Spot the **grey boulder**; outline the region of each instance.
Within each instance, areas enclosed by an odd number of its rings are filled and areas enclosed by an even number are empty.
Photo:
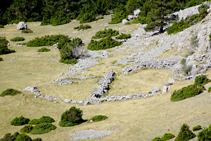
[[[27,29],[27,24],[24,22],[19,22],[18,27],[17,25],[17,30],[20,30]]]

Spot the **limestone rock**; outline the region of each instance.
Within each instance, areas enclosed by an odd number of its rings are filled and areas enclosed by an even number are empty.
[[[162,94],[166,94],[167,92],[170,88],[170,86],[164,85],[162,90]]]
[[[152,94],[153,94],[160,91],[160,88],[156,87],[152,87],[150,91]]]
[[[132,15],[128,15],[128,19],[129,21],[135,18],[134,17],[133,15]]]
[[[134,15],[137,16],[141,13],[141,10],[140,9],[136,9],[135,11],[134,9]]]
[[[130,22],[127,21],[129,20],[123,19],[122,21],[122,25],[123,23],[124,25]]]
[[[18,27],[17,25],[17,30],[20,30],[27,29],[27,24],[24,22],[19,22]]]
[[[65,99],[64,102],[69,103],[71,103],[72,100],[70,99]]]

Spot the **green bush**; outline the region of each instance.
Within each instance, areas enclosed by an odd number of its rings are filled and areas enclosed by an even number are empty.
[[[193,131],[197,131],[202,129],[200,125],[196,125],[198,126],[193,127]]]
[[[16,138],[16,140],[14,141],[32,141],[31,137],[25,134],[19,134]]]
[[[170,133],[165,133],[162,137],[161,139],[165,141],[171,139],[175,137],[176,136]]]
[[[195,85],[188,85],[187,87],[183,87],[183,88],[179,90],[175,90],[171,96],[171,100],[172,102],[179,101],[183,100],[187,98],[193,97],[201,93],[204,89],[204,87],[202,86],[198,86],[194,84]]]
[[[195,83],[193,84],[200,86],[202,86],[210,82],[211,80],[209,79],[204,75],[199,75],[201,76],[197,76],[195,79]]]
[[[3,58],[0,57],[0,61],[3,61]]]
[[[64,59],[60,59],[60,62],[66,64],[72,64],[73,65],[77,63],[78,62],[77,59],[74,58],[70,60],[68,59],[62,60]]]
[[[5,97],[3,96],[9,95],[13,96],[21,93],[21,91],[16,90],[12,89],[8,89],[4,91],[0,94],[0,97]]]
[[[8,49],[7,44],[8,43],[9,43],[8,39],[7,41],[5,37],[0,37],[0,55],[7,54],[15,52],[15,50],[12,50]]]
[[[126,19],[127,15],[126,11],[125,13],[126,9],[125,10],[124,5],[119,5],[118,7],[114,9],[114,15],[112,16],[112,20],[107,24],[114,24],[121,23],[123,19]]]
[[[28,28],[29,29],[24,29],[20,32],[23,33],[33,33],[33,31],[32,30]]]
[[[108,37],[104,38],[99,41],[97,41],[91,40],[91,41],[88,45],[87,49],[92,50],[98,50],[111,48],[117,46],[119,46],[123,43],[118,41],[113,40],[109,35]]]
[[[35,39],[31,40],[27,43],[26,44],[27,46],[32,47],[48,46],[51,46],[57,43],[62,40],[66,40],[65,41],[69,39],[68,36],[66,36],[61,34],[59,35],[50,35],[52,36],[47,35],[40,37],[36,37]]]
[[[5,28],[3,27],[5,26],[0,24],[0,28]]]
[[[129,34],[122,34],[118,36],[117,35],[116,39],[126,39],[131,38],[131,35]]]
[[[42,141],[42,138],[36,138],[31,141]]]
[[[12,124],[10,125],[18,126],[28,124],[28,122],[31,120],[28,118],[24,118],[22,115],[21,117],[17,117],[13,119],[10,123]]]
[[[165,141],[163,140],[159,137],[156,137],[150,141]]]
[[[34,124],[47,123],[52,123],[56,121],[52,118],[48,116],[44,116],[39,119],[34,119],[30,120],[28,124]]]
[[[199,133],[197,136],[198,137],[198,141],[210,141],[211,139],[211,124],[209,127],[204,129],[200,132]]]
[[[17,37],[10,39],[10,41],[24,41],[26,39],[23,37]]]
[[[101,17],[97,17],[97,20],[102,19],[104,19],[104,16],[99,16]]]
[[[209,93],[211,91],[211,87],[209,87],[208,90]]]
[[[34,126],[30,133],[33,134],[42,134],[50,132],[52,130],[56,129],[56,126],[50,123],[39,123],[41,124],[36,124],[38,125]]]
[[[21,128],[20,132],[23,133],[27,133],[32,132],[30,131],[34,128],[33,127],[32,125],[26,125],[22,128]]]
[[[86,122],[90,123],[91,119],[93,122],[96,122],[104,120],[108,118],[107,116],[101,115],[97,115],[93,117]]]
[[[37,52],[49,52],[51,50],[46,48],[41,48],[40,50],[39,48]]]
[[[65,127],[77,125],[82,123],[83,122],[85,121],[82,119],[82,116],[83,112],[79,109],[75,107],[71,107],[71,108],[63,113],[61,117],[61,121],[59,123],[60,126]]]
[[[191,139],[196,137],[196,135],[190,130],[188,125],[187,124],[183,124],[178,135],[175,139],[174,141],[187,141]]]
[[[93,37],[92,35],[92,39],[98,39],[103,38],[109,36],[115,36],[119,34],[119,31],[111,29],[105,29],[102,31],[98,31]]]
[[[91,26],[89,25],[82,25],[84,24],[81,25],[73,28],[75,29],[79,30],[78,31],[82,29],[85,30],[91,28]]]
[[[15,141],[15,140],[18,134],[19,136],[19,133],[17,132],[13,135],[10,134],[12,133],[9,133],[5,134],[3,138],[0,139],[0,141]]]

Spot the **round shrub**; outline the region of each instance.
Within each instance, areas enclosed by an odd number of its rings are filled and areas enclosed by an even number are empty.
[[[211,124],[209,127],[204,129],[200,132],[199,133],[197,136],[198,137],[198,141],[210,141],[211,139]]]
[[[42,141],[42,138],[36,138],[31,141]]]
[[[0,56],[0,61],[4,61],[3,60]]]
[[[33,124],[46,123],[51,123],[56,121],[52,118],[48,116],[44,116],[39,119],[33,119],[29,121],[29,124]]]
[[[9,40],[13,41],[24,41],[26,39],[23,37],[16,37]]]
[[[0,96],[3,97],[7,95],[9,95],[13,96],[21,93],[21,91],[15,90],[10,88],[6,90],[1,93]]]
[[[90,121],[95,122],[101,121],[107,119],[109,117],[102,115],[97,115],[93,117],[86,122],[90,123]]]
[[[21,128],[20,132],[23,133],[27,133],[32,132],[30,131],[34,128],[33,127],[32,125],[26,125],[22,128]]]
[[[31,137],[25,134],[19,134],[16,139],[15,141],[32,141]]]
[[[178,135],[175,139],[174,141],[187,141],[191,139],[196,137],[196,135],[190,130],[188,125],[187,124],[183,124]]]
[[[59,123],[60,126],[65,127],[77,125],[83,122],[84,120],[82,119],[82,115],[83,113],[80,109],[75,107],[71,107],[71,108],[63,113],[61,117],[61,121]]]
[[[18,126],[28,124],[28,122],[31,120],[28,118],[24,118],[22,115],[21,117],[17,117],[13,119],[10,123],[12,124],[10,125]]]
[[[197,131],[202,129],[200,125],[193,127],[193,131]]]
[[[52,130],[56,129],[56,126],[50,123],[39,123],[41,124],[36,124],[38,125],[34,126],[30,133],[33,134],[42,134],[50,132]]]
[[[194,84],[201,86],[202,86],[210,82],[211,80],[209,79],[204,75],[199,75],[201,76],[197,76],[195,79],[195,83]]]
[[[39,48],[37,52],[49,52],[51,50],[46,48],[41,48],[40,50]]]
[[[175,137],[176,136],[170,133],[165,133],[162,137],[161,139],[165,141],[171,139]]]

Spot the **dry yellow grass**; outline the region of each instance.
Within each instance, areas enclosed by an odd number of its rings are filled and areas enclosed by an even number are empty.
[[[148,141],[158,136],[160,137],[165,133],[169,132],[177,135],[182,124],[186,123],[192,127],[198,125],[206,128],[210,123],[211,109],[210,111],[211,96],[208,92],[189,99],[178,102],[170,102],[170,95],[174,91],[194,82],[192,81],[177,81],[171,87],[170,91],[164,95],[158,95],[148,98],[134,99],[126,101],[105,102],[101,104],[84,106],[75,104],[59,103],[55,104],[44,99],[40,98],[35,99],[33,94],[26,92],[13,97],[9,96],[4,97],[0,97],[0,138],[7,133],[13,133],[23,128],[10,125],[10,121],[14,118],[22,115],[31,119],[38,118],[44,115],[53,117],[57,122],[53,123],[57,126],[57,129],[46,134],[36,135],[28,134],[33,138],[41,137],[45,141],[65,141],[70,140],[70,134],[78,130],[90,129],[99,130],[116,130],[108,136],[91,140],[123,140],[121,141],[135,140]],[[80,84],[75,84],[64,86],[60,86],[56,84],[47,84],[39,87],[42,91],[44,95],[47,94],[64,99],[69,98],[76,100],[82,100],[87,99],[90,95],[92,90],[99,78],[106,72],[112,70],[116,71],[116,79],[111,85],[111,89],[109,95],[129,94],[138,93],[148,93],[152,87],[157,87],[161,88],[166,83],[171,76],[171,72],[165,69],[159,70],[150,69],[146,70],[140,70],[129,75],[125,76],[121,73],[122,65],[113,66],[111,62],[115,61],[127,55],[119,56],[118,52],[113,52],[113,48],[108,50],[115,55],[109,58],[100,60],[100,64],[87,69],[87,73],[79,74],[84,76],[91,75],[98,76],[95,78],[82,80]],[[59,75],[68,69],[69,65],[58,63],[59,52],[49,47],[52,51],[44,53],[37,54],[38,48],[16,47],[12,41],[9,48],[18,50],[16,53],[0,56],[5,60],[0,63],[0,93],[8,88],[20,89],[37,84],[42,84],[53,80],[59,78]],[[8,40],[19,35],[25,37],[27,41],[39,36],[55,34],[65,34],[74,37],[81,37],[87,45],[92,35],[97,31],[103,29],[105,24],[111,19],[107,15],[104,19],[89,24],[94,28],[81,32],[75,31],[72,29],[80,24],[76,20],[68,24],[56,27],[48,26],[43,27],[37,26],[38,22],[32,23],[28,23],[28,26],[35,32],[31,34],[22,34],[16,30],[16,25],[12,25],[0,30],[0,36],[6,36]],[[58,125],[62,113],[73,105],[79,108],[83,111],[83,118],[88,119],[95,115],[101,114],[108,116],[107,120],[96,123],[84,123],[78,126],[63,128]],[[110,27],[120,29],[121,32],[131,33],[136,27],[136,25],[129,25],[125,26],[120,24],[116,25],[107,25]],[[173,51],[170,50],[165,56],[169,56]],[[57,58],[55,62],[49,56]],[[34,57],[41,54],[42,58]],[[209,79],[211,72],[207,72]],[[206,84],[207,89],[211,84]]]

